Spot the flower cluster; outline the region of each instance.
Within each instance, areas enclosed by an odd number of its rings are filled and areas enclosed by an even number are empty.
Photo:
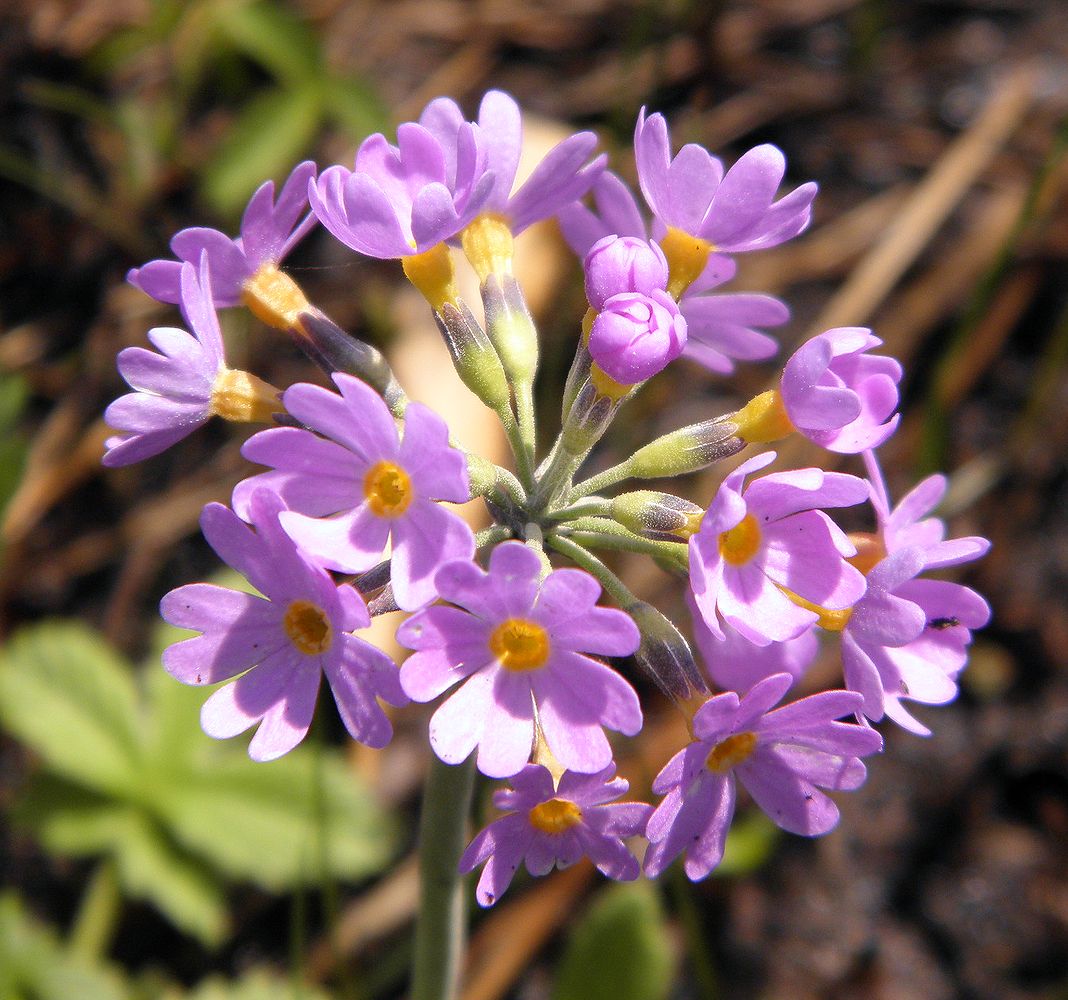
[[[972,633],[990,618],[984,599],[962,584],[923,575],[979,558],[988,546],[983,538],[946,539],[944,523],[930,515],[946,488],[944,477],[930,477],[893,506],[873,451],[896,430],[900,368],[867,328],[830,329],[801,345],[785,363],[778,385],[740,407],[648,442],[621,463],[582,481],[576,475],[626,401],[665,367],[687,357],[720,376],[779,350],[769,330],[789,318],[785,305],[766,294],[717,290],[735,276],[734,255],[779,245],[807,228],[816,189],[810,182],[780,196],[786,160],[774,146],[752,148],[729,167],[693,143],[673,154],[664,117],[640,113],[633,142],[640,197],[607,168],[590,132],[560,142],[514,191],[523,133],[519,108],[508,95],[493,91],[470,122],[451,100],[437,99],[390,140],[375,134],[359,147],[352,167],[299,164],[277,194],[268,182],[253,195],[236,239],[212,229],[184,229],[171,243],[175,256],[130,271],[129,280],[160,301],[179,304],[189,329],[156,328],[148,336],[160,353],[129,347],[117,362],[132,391],[109,406],[106,465],[122,465],[155,456],[213,417],[268,425],[245,441],[243,457],[265,468],[236,485],[230,505],[208,504],[200,520],[204,536],[223,561],[244,574],[256,594],[193,583],[163,597],[163,618],[197,634],[167,649],[163,666],[183,684],[220,686],[202,706],[203,729],[221,739],[257,726],[248,753],[265,761],[292,750],[308,732],[323,674],[351,737],[375,748],[392,739],[388,706],[440,700],[429,722],[429,743],[441,761],[511,782],[493,797],[503,814],[478,834],[458,862],[464,873],[484,864],[476,895],[484,906],[499,899],[523,861],[534,876],[587,856],[611,879],[656,876],[679,856],[690,879],[706,877],[721,860],[740,786],[784,830],[815,837],[835,827],[839,811],[827,793],[857,789],[883,740],[872,724],[887,718],[913,733],[930,733],[904,704],[939,705],[954,699]],[[514,473],[454,447],[442,417],[407,398],[380,353],[335,326],[279,267],[295,244],[319,224],[359,255],[396,260],[429,303],[463,382],[500,418],[515,456]],[[563,393],[562,430],[547,455],[537,456],[533,389],[539,341],[511,265],[514,235],[552,216],[583,263],[588,312],[576,329],[576,354]],[[659,803],[623,802],[612,734],[635,736],[644,725],[640,698],[627,673],[636,666],[686,713],[692,739],[667,762],[651,786]],[[281,391],[227,365],[216,309],[243,305],[269,325],[286,332],[331,376],[333,389],[301,383]],[[765,472],[777,454],[759,450],[722,476],[717,491],[699,503],[654,490],[617,491],[620,483],[688,474],[798,432],[829,451],[860,457],[859,474],[809,468]],[[597,548],[643,553],[685,582],[699,662],[677,627],[632,593],[598,556]],[[821,645],[839,644],[843,687],[781,702],[803,680]],[[356,634],[392,609],[410,613],[395,634],[411,654],[401,666]],[[485,322],[481,324],[457,291],[453,267],[462,252],[479,277]],[[481,497],[494,523],[476,535],[450,506]],[[847,534],[827,512],[868,505],[871,532]]]

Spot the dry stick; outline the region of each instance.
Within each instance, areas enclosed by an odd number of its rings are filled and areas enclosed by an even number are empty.
[[[1035,68],[1027,63],[1011,71],[995,89],[990,100],[974,123],[948,149],[939,162],[918,187],[896,221],[828,304],[810,329],[811,336],[828,329],[865,322],[890,291],[1023,119],[1034,98]]]

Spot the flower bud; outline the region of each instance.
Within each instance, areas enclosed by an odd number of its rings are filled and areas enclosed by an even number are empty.
[[[616,294],[608,299],[594,321],[590,332],[589,351],[597,365],[614,381],[627,385],[644,381],[660,371],[681,354],[686,342],[686,322],[674,300],[664,291],[655,288],[650,296],[637,292]]]
[[[463,383],[486,405],[498,412],[510,406],[510,392],[506,375],[501,361],[491,342],[465,303],[458,301],[454,304],[446,301],[435,315],[435,319],[442,334],[456,370]]]
[[[611,517],[637,535],[659,541],[678,541],[689,537],[693,533],[692,526],[704,515],[704,509],[689,501],[667,493],[643,490],[625,493],[611,500]]]
[[[657,243],[650,243],[636,237],[611,235],[600,240],[588,251],[584,263],[586,296],[592,308],[600,312],[608,299],[617,294],[635,292],[650,296],[654,289],[665,290],[668,276],[668,265],[664,255]]]
[[[628,462],[628,471],[632,477],[645,479],[670,477],[697,471],[735,454],[744,449],[746,442],[739,437],[737,425],[725,416],[681,428],[657,439],[637,451]]]

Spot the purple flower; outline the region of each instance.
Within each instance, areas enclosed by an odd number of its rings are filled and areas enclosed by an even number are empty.
[[[485,907],[493,905],[506,890],[523,860],[532,876],[546,875],[556,863],[562,869],[587,855],[603,874],[619,881],[636,880],[640,870],[638,862],[623,842],[623,838],[640,834],[652,809],[647,804],[635,802],[614,803],[630,786],[625,779],[614,777],[615,765],[611,763],[598,773],[588,775],[565,770],[556,788],[547,768],[531,763],[510,779],[512,787],[494,793],[494,806],[509,813],[492,823],[477,835],[461,857],[460,871],[465,874],[486,861],[476,892],[478,902]]]
[[[242,448],[244,457],[275,469],[238,483],[233,496],[234,509],[244,517],[254,490],[266,486],[281,495],[289,509],[280,516],[284,528],[305,551],[325,567],[345,573],[362,572],[377,563],[392,535],[391,581],[398,606],[415,611],[435,598],[434,574],[442,564],[454,559],[470,559],[474,552],[474,536],[460,517],[433,501],[463,502],[470,498],[464,454],[449,445],[447,427],[440,417],[422,404],[410,403],[405,412],[403,441],[385,403],[368,385],[344,373],[332,376],[340,395],[310,384],[293,385],[282,395],[286,410],[313,431],[290,427],[272,428],[251,437]]]
[[[944,540],[945,527],[941,519],[925,517],[943,496],[947,484],[942,476],[930,476],[915,488],[891,511],[879,467],[872,452],[864,454],[871,478],[873,504],[879,520],[880,534],[867,544],[868,586],[865,596],[853,607],[842,627],[842,657],[846,686],[863,696],[862,713],[874,722],[886,717],[917,735],[930,735],[930,730],[909,713],[902,701],[936,705],[953,701],[958,693],[957,680],[965,665],[972,630],[986,625],[991,613],[986,601],[970,588],[948,581],[916,579],[922,571],[956,565],[981,557],[989,547],[989,541],[978,537]]]
[[[811,440],[829,450],[841,453],[856,453],[876,447],[893,434],[900,416],[892,415],[898,404],[898,384],[902,374],[900,363],[889,357],[865,353],[883,343],[864,328],[835,328],[810,339],[789,358],[782,375],[781,394],[786,413],[795,427]]]
[[[790,676],[781,673],[762,680],[740,699],[733,691],[711,698],[693,716],[694,741],[674,756],[655,779],[652,790],[665,796],[650,818],[645,831],[651,845],[645,857],[644,870],[650,878],[658,875],[679,855],[685,853],[684,873],[694,882],[708,875],[722,859],[726,835],[734,812],[737,778],[764,812],[783,830],[807,836],[819,836],[832,830],[840,818],[836,804],[819,789],[854,790],[863,783],[867,772],[859,757],[880,751],[883,741],[877,732],[867,727],[834,721],[857,710],[860,698],[853,692],[833,691],[816,694],[769,712],[792,684]]]
[[[731,280],[738,269],[732,259],[720,253],[708,252],[704,258],[703,270],[680,290],[679,306],[688,328],[688,341],[683,353],[715,373],[728,374],[734,370],[734,362],[762,360],[773,356],[778,350],[777,342],[756,328],[782,325],[789,317],[789,309],[780,301],[768,295],[745,293],[708,294],[714,289]],[[606,171],[592,188],[596,212],[577,202],[565,207],[557,216],[567,242],[580,257],[585,257],[597,243],[614,235],[647,241],[650,233],[631,190],[615,175]],[[657,224],[656,229],[663,235],[664,226]]]
[[[797,235],[808,226],[817,185],[806,183],[777,201],[773,200],[785,172],[785,158],[779,149],[767,144],[750,149],[724,175],[722,163],[700,146],[688,143],[672,159],[666,121],[660,113],[646,117],[642,108],[635,129],[634,145],[640,187],[657,220],[667,227],[709,243],[715,250],[727,253],[748,251],[775,246]]]
[[[814,661],[819,651],[819,641],[815,630],[810,629],[795,638],[762,646],[756,645],[727,623],[722,626],[723,639],[716,637],[705,624],[695,605],[692,593],[686,595],[691,613],[694,637],[709,677],[719,688],[744,693],[757,683],[774,674],[787,674],[796,682]]]
[[[695,602],[707,627],[718,639],[723,636],[716,612],[750,641],[760,645],[795,638],[815,624],[819,615],[810,605],[839,610],[853,605],[864,592],[864,575],[844,561],[857,551],[841,530],[817,507],[849,506],[867,499],[868,485],[856,477],[812,468],[768,475],[752,482],[742,495],[744,477],[770,464],[776,453],[768,452],[748,460],[725,478],[689,545],[690,580]]]
[[[594,320],[590,332],[588,346],[591,357],[603,371],[619,384],[630,385],[643,381],[658,373],[681,353],[686,343],[686,323],[673,299],[664,291],[654,288],[651,295],[634,292],[626,292],[610,296]]]
[[[511,96],[501,91],[493,90],[486,93],[480,105],[477,126],[478,145],[485,150],[486,166],[493,179],[492,188],[480,210],[504,216],[512,233],[517,234],[537,221],[550,217],[565,205],[585,195],[604,169],[606,157],[602,155],[587,163],[597,143],[597,137],[591,132],[577,133],[560,142],[541,160],[518,190],[512,193],[522,148],[522,124],[519,106]],[[457,149],[459,135],[473,124],[465,122],[462,112],[455,102],[446,98],[438,98],[427,106],[420,118],[420,125],[427,129],[445,150]]]
[[[353,172],[341,166],[328,167],[308,190],[312,208],[319,220],[339,241],[362,254],[377,258],[400,258],[420,254],[457,235],[483,209],[494,191],[495,179],[486,162],[489,155],[474,126],[466,122],[445,139],[422,124],[408,122],[398,127],[396,147],[378,133],[366,138],[357,151]]]
[[[400,707],[409,701],[400,686],[396,664],[381,651],[351,633],[371,624],[367,608],[358,592],[349,585],[336,586],[326,570],[299,551],[277,523],[283,501],[264,489],[250,499],[251,528],[220,503],[208,504],[200,516],[203,535],[222,559],[245,575],[264,597],[206,584],[186,585],[168,593],[161,602],[161,614],[170,624],[204,633],[172,645],[162,653],[167,671],[184,684],[207,685],[242,676],[211,694],[201,710],[201,723],[208,736],[228,739],[259,723],[248,752],[255,761],[271,760],[288,752],[304,738],[311,723],[321,675],[325,673],[346,727],[355,740],[379,748],[391,740],[392,728],[376,697]]]
[[[128,273],[127,280],[159,301],[173,303],[180,302],[181,261],[198,262],[203,252],[207,254],[211,268],[215,306],[223,307],[240,304],[245,283],[266,265],[277,266],[316,223],[314,216],[306,212],[308,201],[308,186],[316,171],[316,164],[306,160],[292,170],[275,202],[273,181],[268,181],[259,187],[250,200],[242,218],[239,238],[233,239],[215,229],[198,227],[182,230],[173,237],[170,245],[178,260],[154,260]]]
[[[600,772],[613,757],[602,726],[634,736],[642,726],[641,710],[633,687],[612,669],[582,653],[622,656],[635,652],[640,638],[633,621],[622,611],[596,606],[601,587],[591,575],[575,569],[559,569],[541,579],[542,563],[537,554],[519,542],[506,542],[493,549],[487,573],[472,562],[453,562],[439,570],[436,581],[441,597],[457,606],[435,605],[413,616],[398,629],[397,640],[416,652],[402,665],[401,684],[414,701],[429,702],[462,680],[464,684],[437,709],[430,723],[430,742],[445,763],[460,763],[478,746],[478,768],[489,777],[507,777],[518,772],[529,760],[535,733],[535,710],[547,746],[563,767],[584,773]]]
[[[103,464],[110,467],[126,465],[157,455],[204,424],[214,413],[214,396],[218,379],[227,372],[219,323],[212,302],[211,282],[206,254],[201,256],[199,278],[192,264],[175,265],[180,268],[180,308],[192,333],[177,328],[159,327],[149,330],[148,337],[161,353],[134,346],[120,351],[117,361],[119,371],[134,391],[112,402],[105,411],[105,422],[122,433],[107,440]]]
[[[584,260],[585,288],[588,301],[593,310],[601,311],[609,298],[622,293],[640,293],[648,297],[656,290],[665,291],[668,277],[667,261],[658,245],[636,237],[624,236],[606,236],[591,247]]]

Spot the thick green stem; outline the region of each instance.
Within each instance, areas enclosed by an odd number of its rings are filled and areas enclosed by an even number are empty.
[[[569,501],[576,502],[582,498],[601,491],[606,488],[615,485],[628,478],[632,475],[632,466],[629,459],[575,485],[570,494]]]
[[[558,534],[550,534],[546,540],[548,545],[569,558],[596,578],[603,588],[620,607],[626,607],[636,602],[637,598],[602,561],[579,544]]]
[[[460,857],[465,845],[466,825],[474,782],[475,765],[473,756],[463,764],[450,766],[433,757],[425,786],[420,824],[420,906],[416,924],[411,1000],[453,1000],[457,993],[465,935],[464,885],[458,869]]]

